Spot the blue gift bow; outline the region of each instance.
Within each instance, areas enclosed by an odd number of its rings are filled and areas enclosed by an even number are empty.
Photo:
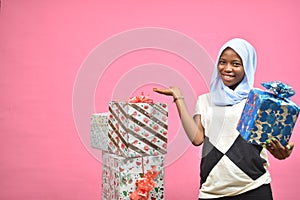
[[[294,95],[295,93],[295,91],[290,86],[279,81],[276,81],[272,82],[264,82],[260,84],[265,87],[267,89],[272,91],[278,97],[283,99],[288,98]]]

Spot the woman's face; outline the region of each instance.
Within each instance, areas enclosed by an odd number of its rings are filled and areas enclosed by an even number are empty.
[[[221,77],[224,84],[233,90],[237,87],[237,86],[243,79],[245,74],[243,65],[242,60],[238,54],[232,49],[230,48],[226,48],[221,55],[219,61],[218,66],[218,70],[220,77]]]

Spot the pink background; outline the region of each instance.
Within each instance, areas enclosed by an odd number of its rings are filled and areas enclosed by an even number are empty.
[[[79,133],[73,118],[73,91],[77,76],[82,64],[95,47],[115,35],[128,30],[147,27],[158,27],[176,31],[189,37],[202,46],[210,57],[215,60],[219,48],[224,42],[233,37],[243,37],[250,41],[256,48],[258,55],[258,67],[256,77],[256,86],[260,87],[259,83],[263,81],[280,80],[290,84],[296,91],[300,91],[298,58],[300,50],[299,1],[295,0],[263,1],[241,1],[237,0],[221,1],[126,1],[42,0],[2,0],[0,20],[0,64],[1,68],[0,79],[1,103],[0,112],[0,149],[1,153],[0,166],[0,199],[90,199],[101,199],[101,163],[83,140],[81,135],[90,133]],[[147,49],[125,55],[113,62],[99,80],[95,96],[95,112],[104,112],[108,101],[112,98],[114,89],[120,78],[125,76],[134,68],[147,63],[157,63],[165,65],[176,71],[190,83],[193,92],[197,95],[207,91],[207,87],[201,78],[195,74],[190,65],[177,56],[166,52]],[[165,196],[167,200],[186,199],[197,199],[199,183],[199,153],[202,148],[190,146],[182,155],[165,167]],[[300,158],[299,149],[299,122],[295,127],[292,139],[296,145],[292,156],[284,161],[275,160],[270,156],[274,199],[296,199],[300,176],[297,170]],[[152,86],[163,86],[158,81],[152,84],[138,85],[132,94],[144,91],[156,100],[165,101],[170,104],[170,143],[177,137],[176,133],[183,134],[179,129],[179,120],[170,99],[151,93]],[[292,100],[300,105],[299,93]],[[83,123],[88,130],[88,117]],[[173,83],[170,77],[160,77]],[[189,103],[194,104],[196,99],[191,98]]]

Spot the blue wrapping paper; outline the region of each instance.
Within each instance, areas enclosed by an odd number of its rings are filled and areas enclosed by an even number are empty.
[[[271,82],[263,83],[261,84],[270,91],[266,91],[258,89],[252,89],[249,94],[246,102],[240,119],[238,123],[237,129],[246,141],[253,144],[260,145],[264,144],[266,140],[275,137],[284,146],[286,146],[290,138],[298,116],[300,108],[288,98],[295,94],[294,90],[289,86],[277,81],[278,82]]]

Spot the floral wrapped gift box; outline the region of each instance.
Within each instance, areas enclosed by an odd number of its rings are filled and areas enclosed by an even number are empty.
[[[143,175],[148,171],[152,170],[159,173],[154,180],[155,184],[154,188],[150,190],[147,199],[160,200],[164,199],[164,155],[152,156],[147,156],[131,158],[126,158],[113,154],[111,154],[105,151],[102,151],[102,200],[130,200],[130,194],[135,192],[137,189],[136,183],[143,179]]]

